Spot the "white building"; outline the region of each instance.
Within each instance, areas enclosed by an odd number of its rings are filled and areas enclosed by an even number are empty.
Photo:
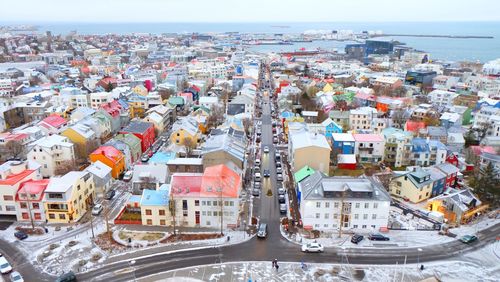
[[[376,109],[368,107],[364,107],[362,108],[354,109],[350,110],[349,117],[349,122],[351,130],[370,130],[371,128],[373,118],[376,117],[377,111]]]
[[[59,165],[73,165],[75,161],[75,153],[74,144],[66,137],[58,135],[49,135],[51,136],[44,137],[38,140],[33,143],[33,148],[28,152],[27,157],[28,159],[38,163],[41,165],[41,173],[43,177],[51,177],[55,175],[56,170]]]
[[[358,161],[362,163],[376,163],[382,161],[384,157],[385,141],[382,134],[353,134],[355,141],[355,153],[358,157]]]
[[[328,177],[318,171],[296,184],[298,185],[300,209],[302,221],[305,229],[311,229],[325,231],[331,231],[338,230],[342,224],[343,231],[377,231],[381,228],[387,227],[388,223],[390,204],[391,198],[384,188],[378,186],[367,179],[346,177]]]
[[[94,93],[91,93],[90,96],[90,107],[97,110],[101,105],[106,104],[112,101],[113,101],[112,94],[111,92],[98,92]]]
[[[11,79],[0,79],[0,96],[9,96],[14,94],[14,86]]]
[[[429,99],[433,105],[448,107],[453,105],[453,101],[458,95],[459,94],[453,92],[441,90],[434,90],[428,94]]]

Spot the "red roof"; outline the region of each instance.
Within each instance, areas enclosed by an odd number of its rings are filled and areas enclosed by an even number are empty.
[[[100,154],[105,155],[107,158],[112,160],[116,162],[120,159],[123,158],[123,155],[121,151],[112,146],[102,146],[98,148],[93,152],[92,151],[91,155]]]
[[[13,141],[21,141],[29,137],[29,135],[24,133],[12,133],[6,132],[8,133],[2,133],[0,134],[0,138],[4,139],[6,141],[4,142]]]
[[[173,196],[194,197],[199,197],[201,188],[202,178],[202,173],[173,173],[171,181],[171,193]]]
[[[238,192],[240,185],[241,181],[241,177],[235,172],[226,166],[224,165],[217,165],[215,166],[207,167],[204,172],[202,182],[202,186],[200,194],[201,197],[215,197],[234,198],[238,197]]]
[[[23,180],[36,170],[24,170],[23,172],[16,174],[12,174],[8,175],[6,179],[1,179],[0,181],[0,185],[10,185],[10,186],[14,185]]]
[[[116,100],[114,100],[112,101],[101,105],[101,108],[107,112],[113,117],[115,118],[119,116],[122,109],[122,107],[120,103]]]
[[[60,116],[55,114],[47,117],[40,122],[51,126],[51,127],[58,128],[62,127],[62,126],[66,125],[67,121],[63,118]]]
[[[470,146],[470,147],[472,151],[475,155],[480,155],[484,152],[492,154],[496,154],[496,151],[494,147],[490,146],[483,146],[473,145],[475,146]]]
[[[425,129],[426,127],[425,123],[422,121],[407,121],[405,125],[405,130],[408,131],[417,132],[421,129]]]
[[[196,92],[200,92],[201,90],[199,87],[193,84],[192,86],[191,84],[191,88],[195,90]]]
[[[358,99],[366,100],[371,101],[375,101],[377,97],[371,94],[361,92],[357,92],[355,96]]]
[[[24,182],[20,185],[18,190],[16,194],[16,201],[19,201],[19,194],[21,193],[34,194],[38,195],[38,198],[34,199],[30,198],[30,200],[40,201],[43,197],[43,193],[47,187],[49,182],[50,182],[50,179],[42,179],[40,180],[29,180]]]
[[[384,141],[384,139],[381,134],[352,134],[356,142],[380,142]]]

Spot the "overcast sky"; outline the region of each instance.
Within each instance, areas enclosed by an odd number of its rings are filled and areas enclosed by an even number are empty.
[[[2,0],[2,7],[0,11],[0,21],[33,22],[189,22],[343,22],[430,21],[500,21],[500,0],[476,0],[472,1],[458,0],[242,0],[83,0]]]

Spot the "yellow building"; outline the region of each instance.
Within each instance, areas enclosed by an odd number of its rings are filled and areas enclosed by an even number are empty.
[[[98,147],[99,141],[98,143],[97,137],[94,131],[89,127],[85,125],[78,123],[64,130],[61,135],[66,137],[75,145],[75,149],[76,155],[80,158],[86,159],[90,153],[94,151]]]
[[[413,170],[402,175],[395,177],[390,183],[389,187],[391,195],[411,202],[416,203],[423,201],[429,198],[432,191],[433,181],[431,180],[430,173],[420,168]]]
[[[91,208],[95,198],[95,186],[92,174],[90,172],[80,171],[72,171],[61,177],[52,177],[44,193],[43,203],[45,212],[46,219],[51,223],[67,223],[76,222]]]
[[[186,117],[176,121],[173,126],[172,131],[172,135],[171,133],[170,139],[173,144],[180,145],[184,145],[184,139],[190,139],[193,144],[199,144],[201,141],[201,135],[198,123],[194,118],[190,117]]]
[[[334,90],[333,86],[329,83],[327,83],[323,88],[323,92],[332,92]]]

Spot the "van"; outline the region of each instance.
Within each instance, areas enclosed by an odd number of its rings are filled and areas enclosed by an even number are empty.
[[[12,271],[13,270],[10,264],[4,256],[0,257],[0,271],[2,274],[6,274]]]
[[[265,223],[261,223],[259,226],[258,233],[257,231],[257,236],[260,238],[266,238],[267,234],[267,224]]]

